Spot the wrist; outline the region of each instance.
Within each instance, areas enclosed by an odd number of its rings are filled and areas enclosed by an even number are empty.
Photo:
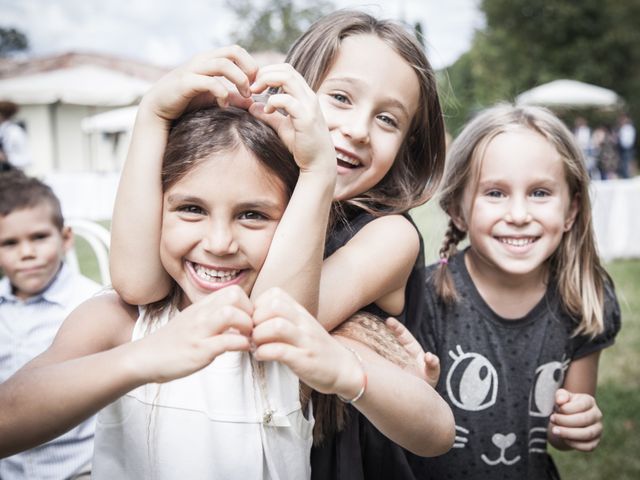
[[[128,383],[136,387],[147,383],[158,382],[157,375],[153,367],[153,363],[146,351],[144,339],[127,343],[121,346],[121,351],[119,357],[121,361],[121,366]]]
[[[315,175],[320,175],[335,179],[337,177],[336,154],[332,143],[331,148],[326,150],[319,148],[316,150],[312,160],[305,161],[303,165],[299,168],[301,173],[311,173]]]
[[[333,171],[328,171],[321,169],[301,170],[296,185],[296,189],[302,189],[306,192],[320,192],[325,196],[329,196],[332,201],[336,182],[336,171],[334,167]]]
[[[342,402],[353,404],[359,400],[365,393],[368,381],[367,374],[360,356],[357,352],[349,347],[345,347],[356,360],[353,364],[353,367],[347,370],[343,376],[343,384],[340,389],[336,391],[336,394]]]

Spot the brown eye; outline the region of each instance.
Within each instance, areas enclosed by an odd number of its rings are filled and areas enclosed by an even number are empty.
[[[183,205],[185,206],[180,206],[177,210],[180,212],[197,215],[202,214],[203,212],[202,208],[196,205]]]
[[[254,220],[252,221],[266,220],[268,219],[265,215],[259,212],[255,211],[246,211],[248,212],[243,212],[240,216],[241,219],[246,220]]]

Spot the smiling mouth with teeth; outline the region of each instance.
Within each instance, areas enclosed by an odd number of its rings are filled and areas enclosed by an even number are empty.
[[[500,242],[511,246],[522,247],[529,245],[537,241],[539,237],[520,237],[516,238],[512,237],[496,237]]]
[[[336,156],[338,165],[342,167],[347,168],[353,169],[358,167],[362,164],[358,160],[345,154],[340,152],[336,152]]]
[[[219,270],[207,268],[199,264],[191,263],[196,274],[199,278],[207,282],[220,283],[224,283],[229,282],[235,279],[244,270],[239,270],[235,269],[231,270]]]

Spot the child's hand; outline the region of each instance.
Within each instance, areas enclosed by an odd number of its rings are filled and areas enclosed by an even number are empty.
[[[257,64],[251,55],[239,46],[230,46],[196,55],[187,63],[171,71],[156,83],[143,98],[140,108],[151,112],[163,120],[169,122],[177,118],[187,110],[217,103],[222,107],[232,104],[246,109],[252,104],[250,86],[258,70]]]
[[[569,447],[581,451],[589,452],[595,449],[600,441],[603,427],[602,422],[602,414],[593,396],[585,393],[572,393],[563,388],[556,390],[555,399],[555,411],[550,418],[550,429],[551,433]]]
[[[261,295],[255,303],[253,339],[256,346],[255,357],[261,361],[278,361],[288,366],[305,384],[322,393],[335,393],[345,398],[354,398],[362,388],[364,375],[363,368],[356,356],[325,331],[316,319],[286,293],[282,289],[272,288]]]
[[[139,368],[147,381],[161,383],[186,376],[207,366],[219,355],[227,351],[248,351],[250,347],[250,338],[253,327],[252,315],[253,305],[241,287],[229,287],[211,294],[181,311],[165,325],[139,341],[135,368]]]
[[[336,176],[336,153],[315,92],[310,88],[302,76],[290,64],[278,64],[260,68],[255,81],[251,86],[252,93],[260,93],[269,88],[280,88],[279,92],[269,96],[266,104],[254,103],[249,110],[252,114],[275,129],[293,155],[302,172],[309,171],[321,171]]]
[[[414,368],[410,368],[418,376],[427,382],[434,389],[438,382],[440,374],[440,367],[439,358],[434,354],[430,352],[425,353],[420,344],[403,324],[393,317],[389,317],[385,322],[387,326],[393,333],[399,342],[415,361]]]

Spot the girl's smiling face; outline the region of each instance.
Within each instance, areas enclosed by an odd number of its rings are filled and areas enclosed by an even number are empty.
[[[254,155],[241,146],[233,151],[215,154],[203,161],[164,192],[160,253],[163,266],[174,279],[185,294],[185,306],[212,292],[230,285],[239,285],[249,295],[266,257],[277,225],[285,210],[288,200],[282,182],[257,161]]]
[[[407,135],[420,100],[419,79],[409,64],[386,43],[374,34],[360,34],[347,37],[343,40],[334,63],[321,83],[317,92],[321,108],[330,131],[336,151],[338,175],[334,197],[339,201],[352,198],[370,189],[380,182],[390,169]]]
[[[476,159],[475,168],[480,168],[477,186],[472,181],[465,189],[461,212],[455,218],[457,227],[468,232],[471,248],[467,257],[474,271],[506,275],[511,277],[539,279],[545,276],[545,263],[558,247],[565,232],[572,227],[577,211],[577,200],[571,199],[564,169],[564,162],[557,150],[546,138],[534,131],[523,127],[516,127],[494,137],[487,145],[482,159]]]

